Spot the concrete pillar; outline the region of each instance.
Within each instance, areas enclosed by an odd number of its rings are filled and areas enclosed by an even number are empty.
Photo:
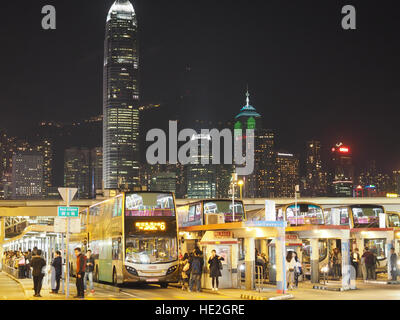
[[[276,274],[277,292],[282,294],[286,292],[287,288],[286,277],[286,259],[285,232],[285,228],[278,228],[278,236],[276,239],[276,247],[275,258]]]
[[[0,269],[2,269],[2,264],[4,252],[3,246],[5,235],[5,221],[4,217],[0,217],[0,263],[1,267]]]
[[[387,267],[387,278],[388,280],[392,280],[390,269],[391,269],[390,258],[391,253],[390,252],[391,248],[395,248],[395,245],[394,234],[390,232],[388,232],[387,241],[385,251],[386,249]],[[397,265],[396,268],[397,270]]]
[[[245,284],[246,290],[253,290],[254,288],[254,279],[255,257],[255,239],[253,238],[245,238],[244,244],[245,246],[245,263],[246,267],[245,276]]]
[[[311,251],[310,263],[311,267],[311,282],[314,283],[319,283],[319,272],[320,274],[319,265],[319,239],[310,239]]]
[[[351,264],[350,263],[350,242],[348,238],[342,238],[341,240],[341,244],[342,266],[342,288],[345,290],[349,290],[350,288],[355,286],[355,271]]]
[[[268,252],[267,239],[262,239],[260,240],[261,242],[261,250],[260,248],[261,252],[259,253],[263,253],[267,255],[268,257]]]

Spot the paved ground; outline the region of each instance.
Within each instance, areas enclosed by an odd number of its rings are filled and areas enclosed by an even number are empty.
[[[10,278],[5,274],[0,272],[0,300],[25,300],[26,298],[24,292],[18,283]]]
[[[257,297],[264,298],[278,297],[273,286],[267,286],[265,291],[261,292],[232,289],[222,289],[217,293],[206,289],[199,293],[195,292],[190,293],[186,291],[182,291],[179,287],[171,286],[165,289],[161,288],[157,285],[125,285],[120,288],[120,291],[112,287],[108,286],[102,288],[96,287],[96,292],[92,295],[89,294],[85,299],[90,300],[240,300],[243,295],[251,295]],[[300,283],[298,289],[288,291],[288,293],[293,295],[295,300],[400,300],[400,285],[372,284],[366,284],[361,281],[357,281],[357,290],[342,292],[312,289],[312,284],[308,282]],[[49,286],[45,279],[43,288],[41,294],[43,298],[37,298],[33,297],[33,284],[31,279],[19,280],[25,289],[26,297],[20,285],[14,280],[4,273],[0,273],[0,300],[20,300],[24,299],[39,300],[65,300],[65,295],[61,294],[56,295],[50,294]],[[70,291],[71,300],[76,293],[76,286],[71,282]],[[339,282],[336,283],[330,282],[330,285],[337,286]]]

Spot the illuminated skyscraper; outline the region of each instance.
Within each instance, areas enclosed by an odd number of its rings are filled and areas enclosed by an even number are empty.
[[[109,189],[130,189],[139,184],[139,80],[139,65],[138,42],[136,15],[132,4],[127,0],[116,0],[110,9],[107,18],[106,26],[103,89],[103,170],[104,188]]]
[[[352,158],[350,148],[342,144],[344,143],[339,143],[331,149],[331,166],[330,170],[331,194],[332,196],[343,197],[352,197],[353,195],[354,172],[354,168],[352,162]]]
[[[277,152],[275,159],[275,197],[288,198],[286,197],[295,198],[295,188],[299,181],[299,162],[298,158],[294,155],[290,153],[285,153]]]
[[[321,149],[321,145],[320,141],[313,140],[306,143],[306,154],[305,169],[306,173],[305,180],[305,190],[304,195],[313,197],[320,196],[325,196],[327,191],[326,177],[326,173],[322,170]]]

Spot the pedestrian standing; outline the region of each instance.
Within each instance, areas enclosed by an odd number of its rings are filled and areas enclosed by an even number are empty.
[[[294,256],[295,263],[294,280],[295,286],[297,289],[298,285],[299,278],[302,273],[302,266],[299,258],[298,257],[296,252],[293,252]]]
[[[34,293],[35,291],[34,297],[41,297],[40,293],[42,285],[42,281],[44,276],[43,272],[43,268],[47,265],[46,264],[45,260],[41,257],[41,250],[36,250],[36,255],[33,255],[31,263],[32,272],[34,287]]]
[[[189,292],[192,292],[193,290],[194,285],[196,285],[196,289],[199,293],[201,290],[201,284],[202,264],[202,259],[200,256],[200,252],[196,250],[191,260],[191,270],[189,286]]]
[[[87,290],[87,280],[89,280],[89,285],[91,294],[94,294],[93,276],[94,266],[95,262],[93,257],[92,256],[92,251],[89,249],[86,254],[86,267],[84,279],[84,287],[85,293]]]
[[[73,297],[75,298],[84,298],[84,278],[86,266],[86,257],[81,253],[81,249],[77,247],[77,248],[73,249],[76,257],[76,279],[77,295]]]
[[[181,278],[182,290],[187,290],[185,289],[189,287],[189,281],[190,269],[189,256],[186,252],[182,259],[181,264]]]
[[[353,268],[354,266],[355,272],[355,278],[357,278],[359,265],[360,261],[360,257],[359,250],[358,248],[355,248],[353,252],[351,254],[351,261]]]
[[[18,264],[18,278],[21,279],[25,278],[25,257],[23,253],[21,252],[19,253]]]
[[[370,252],[368,247],[366,247],[362,257],[364,258],[366,269],[366,279],[369,280],[374,279],[373,271],[375,262],[375,260],[374,256],[372,252]]]
[[[55,252],[55,257],[51,265],[54,269],[54,288],[53,285],[53,280],[52,283],[52,291],[51,293],[57,294],[59,290],[60,286],[60,282],[62,275],[62,259],[60,250]]]
[[[219,276],[220,278],[222,276],[221,272],[222,268],[222,262],[220,261],[224,261],[224,258],[216,254],[216,250],[212,250],[212,252],[211,256],[208,261],[210,272],[210,276],[212,279],[212,290],[214,291],[218,291],[219,283]]]
[[[287,283],[287,288],[289,288],[292,290],[293,290],[294,284],[294,274],[296,262],[293,256],[292,250],[287,253],[286,260],[286,269],[287,275],[286,273]]]

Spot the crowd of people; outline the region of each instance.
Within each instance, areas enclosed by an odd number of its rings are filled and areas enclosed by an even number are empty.
[[[188,292],[192,292],[195,287],[197,292],[201,292],[201,279],[203,271],[204,265],[203,252],[199,248],[195,248],[189,253],[184,254],[179,257],[180,261],[179,268],[180,282],[182,286],[182,290],[188,290]],[[223,267],[222,265],[223,257],[216,254],[216,250],[212,250],[211,255],[208,260],[209,272],[212,282],[212,291],[218,291],[219,285],[219,279],[222,275],[221,271]]]
[[[30,263],[32,259],[32,253],[30,249],[24,252],[21,249],[17,251],[5,251],[3,255],[2,261],[2,265],[15,271],[15,273],[19,279],[27,278],[31,278],[31,270]]]
[[[51,294],[58,294],[60,288],[60,284],[62,276],[62,271],[63,265],[61,252],[56,250],[53,254],[54,257],[49,268],[46,268],[46,262],[43,256],[43,251],[36,247],[23,253],[22,250],[14,251],[5,251],[2,258],[2,266],[10,269],[6,272],[15,271],[15,273],[11,272],[20,279],[28,278],[32,278],[33,280],[34,297],[40,297],[44,277],[48,274],[50,275],[51,283]],[[76,257],[76,265],[77,277],[76,281],[77,289],[77,294],[74,298],[84,298],[85,293],[89,287],[91,294],[94,294],[93,275],[94,265],[94,261],[91,250],[87,250],[86,254],[82,254],[80,247],[74,250]]]

